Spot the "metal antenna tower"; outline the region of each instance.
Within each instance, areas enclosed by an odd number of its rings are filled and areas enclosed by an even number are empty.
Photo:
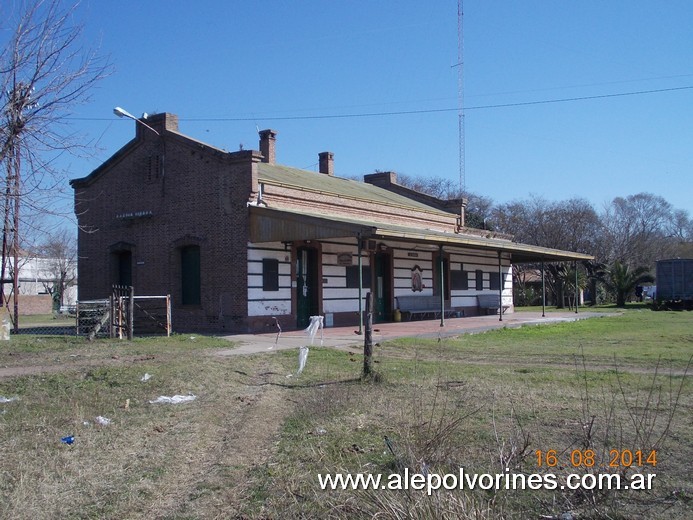
[[[458,44],[458,59],[457,63],[458,81],[458,114],[459,166],[460,188],[461,192],[464,192],[466,188],[465,169],[465,135],[464,112],[464,48],[463,25],[463,0],[458,0],[457,14]]]

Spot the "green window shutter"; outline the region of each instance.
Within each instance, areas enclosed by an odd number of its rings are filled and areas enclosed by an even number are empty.
[[[359,274],[358,265],[346,266],[346,288],[359,288]],[[370,266],[362,266],[362,288],[370,288],[371,284],[371,273]]]
[[[478,291],[482,291],[483,289],[483,271],[481,270],[477,270],[475,271],[476,277],[476,290]]]
[[[490,278],[490,289],[493,290],[498,291],[500,288],[500,280],[499,273],[491,273]]]
[[[454,290],[469,290],[468,276],[468,272],[463,270],[456,270],[451,272],[451,288]]]
[[[262,285],[263,291],[279,291],[279,262],[277,259],[267,258],[262,259]]]

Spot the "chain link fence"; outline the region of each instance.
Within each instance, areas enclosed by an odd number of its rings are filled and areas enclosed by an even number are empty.
[[[172,331],[170,296],[135,296],[130,288],[114,288],[113,294],[107,299],[80,301],[74,306],[64,308],[52,314],[24,316],[20,314],[18,328],[16,332],[13,323],[9,324],[10,334],[66,336],[84,336],[90,338],[126,338],[134,336],[170,335]],[[5,315],[4,320],[9,320],[9,316]]]
[[[56,312],[51,314],[35,315],[20,315],[18,322],[18,330],[16,331],[8,315],[3,316],[3,320],[7,320],[10,334],[54,335],[63,336],[69,335],[73,336],[77,334],[76,327],[76,313]]]

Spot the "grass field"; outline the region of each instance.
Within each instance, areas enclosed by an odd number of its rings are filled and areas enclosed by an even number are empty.
[[[297,352],[287,351],[251,356],[221,356],[230,344],[224,339],[194,335],[127,341],[98,341],[90,344],[79,338],[16,336],[0,348],[0,402],[0,494],[0,518],[260,518],[389,518],[557,518],[568,512],[575,518],[692,518],[693,402],[690,361],[693,350],[693,315],[689,312],[654,312],[637,307],[621,315],[561,324],[500,330],[439,341],[400,339],[375,347],[377,383],[359,380],[363,359],[359,352],[312,347],[304,373],[296,378]],[[440,490],[428,496],[426,490],[330,491],[319,488],[317,475],[347,471],[385,475],[424,472],[431,474],[459,473],[460,466],[468,473],[556,475],[610,473],[629,478],[635,473],[654,474],[652,490]],[[158,396],[194,395],[196,400],[181,404],[151,404]],[[640,451],[646,456],[629,464],[628,454]],[[73,445],[60,442],[65,436],[75,436]],[[97,423],[98,416],[110,419],[108,426]]]

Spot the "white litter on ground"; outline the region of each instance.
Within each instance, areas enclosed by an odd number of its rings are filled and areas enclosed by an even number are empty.
[[[323,344],[323,338],[324,320],[324,316],[311,316],[309,325],[304,332],[309,336],[311,345],[313,344],[315,336],[319,328],[321,331],[321,347]]]
[[[309,351],[309,348],[306,346],[301,346],[299,349],[299,366],[296,376],[300,375],[304,369],[306,364]]]
[[[95,419],[96,423],[97,423],[103,426],[107,426],[111,424],[112,420],[108,418],[101,416],[97,416]]]
[[[9,398],[2,396],[0,396],[0,403],[7,403],[20,400],[19,399],[17,396],[16,396]]]
[[[140,380],[143,382],[146,382],[152,377],[151,374],[147,373],[145,373]]]
[[[183,395],[165,396],[161,396],[154,400],[149,401],[150,404],[177,404],[192,401],[196,399],[196,396],[191,394],[192,395]]]

